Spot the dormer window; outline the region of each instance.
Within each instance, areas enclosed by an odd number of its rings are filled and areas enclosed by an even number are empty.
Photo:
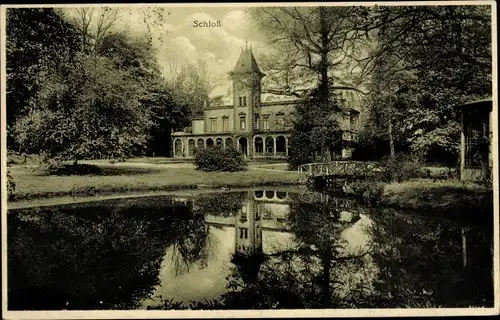
[[[239,98],[239,106],[247,106],[246,96],[242,96],[240,97]]]

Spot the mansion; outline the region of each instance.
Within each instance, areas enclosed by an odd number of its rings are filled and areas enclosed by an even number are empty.
[[[286,159],[288,152],[288,141],[292,127],[290,119],[296,105],[303,102],[303,100],[268,101],[261,101],[261,81],[264,76],[257,63],[251,49],[244,48],[233,70],[229,74],[232,81],[232,104],[224,105],[205,106],[202,116],[193,119],[190,127],[178,132],[172,132],[172,153],[175,158],[193,158],[195,148],[205,148],[216,145],[226,148],[231,146],[243,153],[245,157],[253,159]],[[340,120],[343,139],[347,141],[356,139],[359,111],[352,108],[342,108]],[[344,158],[349,158],[351,153],[350,149],[344,149],[339,157]]]

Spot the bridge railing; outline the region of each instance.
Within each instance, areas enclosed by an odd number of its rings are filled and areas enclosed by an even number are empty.
[[[334,161],[326,163],[311,163],[298,166],[298,172],[302,180],[307,180],[308,177],[313,176],[327,176],[331,175],[346,176],[368,176],[382,172],[383,172],[383,167],[379,164],[374,162],[352,161],[339,161]]]

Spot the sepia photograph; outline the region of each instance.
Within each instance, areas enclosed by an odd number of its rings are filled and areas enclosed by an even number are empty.
[[[2,310],[6,319],[273,317],[292,316],[499,315],[498,143],[496,9],[495,1],[246,3],[4,5],[0,8],[1,52]]]

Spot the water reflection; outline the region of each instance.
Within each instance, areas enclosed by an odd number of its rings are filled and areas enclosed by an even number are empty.
[[[54,309],[212,308],[232,309],[292,308],[459,307],[492,305],[492,236],[490,228],[479,225],[461,225],[448,221],[399,212],[392,209],[369,207],[338,193],[314,192],[303,190],[261,190],[209,193],[178,197],[172,196],[145,197],[41,208],[10,210],[8,217],[8,253],[9,309]]]

